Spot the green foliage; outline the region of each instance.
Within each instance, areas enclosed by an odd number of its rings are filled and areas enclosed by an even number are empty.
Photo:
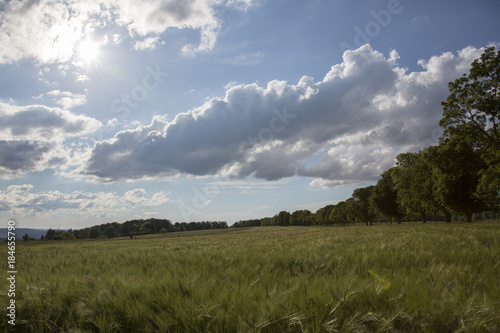
[[[397,156],[397,167],[390,173],[397,192],[397,199],[407,214],[416,214],[421,215],[424,224],[427,220],[427,214],[436,211],[437,207],[434,196],[434,186],[435,180],[432,176],[432,167],[424,157],[422,153],[404,153]]]
[[[426,224],[380,225],[370,228],[355,226],[344,228],[305,227],[272,228],[248,228],[196,231],[181,237],[171,233],[139,236],[133,239],[122,239],[69,242],[20,242],[17,254],[16,325],[11,332],[172,332],[467,332],[499,332],[500,286],[499,282],[500,230],[497,223],[472,224]],[[7,261],[1,261],[0,269],[7,271]],[[8,297],[4,293],[0,298],[5,305]],[[381,278],[375,278],[368,269]]]
[[[104,235],[108,238],[113,238],[117,236],[117,233],[115,228],[111,226],[110,226],[105,230]]]
[[[391,174],[394,168],[392,168],[381,174],[382,178],[378,181],[376,185],[373,189],[371,194],[369,200],[371,206],[375,212],[388,218],[394,218],[400,223],[404,215],[403,209],[398,201],[398,192],[392,179]]]
[[[134,236],[132,235],[144,234],[163,233],[179,231],[189,231],[198,230],[219,229],[228,228],[227,223],[218,221],[214,222],[205,221],[201,222],[185,222],[172,224],[170,220],[166,219],[158,219],[153,218],[145,220],[137,220],[127,221],[121,224],[116,222],[108,223],[94,226],[78,230],[68,230],[74,237],[71,238],[84,239],[94,239],[102,237],[108,238]],[[63,232],[49,229],[46,236],[46,239],[54,239],[54,237]]]
[[[450,94],[446,102],[442,103],[444,112],[440,123],[445,129],[445,138],[456,136],[472,144],[476,148],[486,165],[479,173],[480,179],[478,186],[478,193],[490,199],[490,204],[494,205],[498,200],[500,189],[500,131],[499,127],[500,115],[500,51],[495,51],[495,47],[488,47],[480,58],[473,62],[469,74],[449,83]]]
[[[47,240],[51,240],[55,235],[56,231],[52,229],[49,229],[46,234],[46,237],[45,237]]]
[[[477,194],[477,188],[479,181],[479,171],[484,168],[484,164],[477,152],[469,143],[456,136],[453,136],[442,141],[439,146],[427,149],[426,155],[429,162],[433,168],[433,176],[435,180],[434,191],[434,196],[438,202],[448,210],[452,212],[460,212],[467,216],[467,220],[471,222],[473,213],[482,211],[483,207],[483,202]]]
[[[51,239],[56,240],[72,240],[76,239],[76,238],[73,233],[69,232],[63,232],[59,233],[55,233],[57,234]]]
[[[261,226],[261,219],[253,219],[251,220],[247,220],[241,221],[241,220],[233,224],[231,227],[235,228],[244,227],[252,227]]]
[[[101,234],[100,227],[98,226],[94,226],[90,229],[89,238],[94,239],[99,238]]]
[[[298,210],[294,212],[293,212],[290,217],[290,225],[303,225],[307,226],[309,225],[313,225],[315,222],[314,214],[311,211],[307,210]]]
[[[496,147],[496,150],[500,149],[500,132],[498,126],[500,119],[500,51],[496,52],[494,47],[489,47],[480,57],[474,61],[469,74],[449,83],[450,94],[446,102],[442,103],[444,112],[440,125],[446,128],[446,134],[450,135],[457,134],[464,138],[470,142],[476,142],[488,147]]]
[[[316,220],[318,225],[329,225],[333,223],[330,219],[331,212],[335,206],[336,205],[328,205],[316,211]]]
[[[375,212],[370,204],[369,199],[373,190],[375,186],[369,186],[362,188],[358,188],[353,191],[352,198],[352,208],[354,212],[355,221],[359,223],[365,223],[366,225],[370,224],[371,225],[373,221],[377,216]]]
[[[348,225],[354,222],[353,201],[351,198],[346,201],[342,201],[335,205],[331,211],[330,214],[329,220],[338,225]]]
[[[277,216],[277,220],[276,225],[279,225],[286,226],[290,225],[290,219],[291,215],[289,212],[285,211],[281,211]]]

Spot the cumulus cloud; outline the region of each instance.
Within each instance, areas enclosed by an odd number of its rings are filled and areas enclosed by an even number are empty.
[[[76,46],[81,40],[98,29],[109,27],[120,27],[127,30],[129,36],[139,41],[135,48],[153,47],[156,43],[152,43],[153,39],[170,28],[185,29],[185,28],[200,30],[200,41],[198,45],[186,45],[182,51],[190,54],[200,51],[209,51],[214,47],[221,23],[217,16],[215,8],[222,5],[238,9],[245,9],[252,5],[252,0],[237,1],[211,0],[171,0],[153,1],[143,0],[135,1],[103,0],[79,1],[73,0],[65,2],[44,0],[32,1],[10,1],[0,3],[0,45],[0,63],[11,63],[26,58],[33,58],[43,63],[65,62],[71,60]],[[118,43],[122,38],[117,34],[113,34],[113,43]]]
[[[45,191],[35,192],[31,184],[9,185],[6,190],[0,192],[0,202],[4,203],[0,207],[0,211],[9,211],[15,216],[23,217],[24,216],[50,217],[54,215],[65,214],[69,214],[73,216],[92,217],[101,217],[112,216],[135,209],[158,207],[169,201],[169,194],[162,191],[152,193],[142,189],[138,189],[132,190],[120,195],[115,192],[98,192],[92,193],[80,191],[74,191],[70,193],[63,193],[59,191]]]
[[[67,149],[63,148],[62,144],[68,138],[90,133],[98,129],[101,125],[99,121],[84,115],[77,115],[66,110],[39,105],[19,106],[6,103],[0,101],[0,148],[0,176],[6,177],[28,171],[35,171],[53,167],[62,164],[68,155]]]
[[[274,80],[262,87],[255,84],[230,86],[222,98],[213,98],[200,107],[178,115],[170,122],[155,118],[150,125],[120,132],[111,140],[99,142],[95,145],[82,173],[110,181],[154,177],[184,173],[195,175],[221,175],[241,178],[250,176],[268,180],[275,180],[296,175],[314,178],[312,185],[331,186],[377,179],[379,174],[394,164],[396,155],[405,151],[416,151],[436,142],[441,133],[438,123],[442,115],[440,102],[446,99],[448,92],[447,83],[467,72],[472,61],[480,55],[483,50],[471,47],[461,50],[457,54],[445,53],[419,62],[422,71],[409,72],[397,66],[398,52],[392,51],[388,57],[366,45],[358,49],[344,52],[342,63],[333,66],[320,82],[304,75],[297,84]]]
[[[36,164],[42,160],[44,154],[48,152],[49,148],[48,146],[38,142],[16,141],[0,141],[0,175],[2,170],[6,170],[8,172],[14,172],[35,169]]]
[[[69,136],[76,136],[95,131],[101,126],[100,122],[93,118],[83,115],[78,115],[59,108],[53,108],[42,105],[38,105],[18,106],[0,102],[0,117],[2,121],[0,124],[0,139],[5,140],[13,140],[11,139],[23,140],[57,141]],[[61,101],[61,105],[66,103]]]

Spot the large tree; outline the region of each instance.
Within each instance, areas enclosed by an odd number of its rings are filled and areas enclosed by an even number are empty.
[[[331,211],[329,219],[335,224],[342,225],[348,225],[354,222],[353,200],[354,199],[350,198],[345,201],[342,201],[335,205]]]
[[[108,238],[113,238],[117,236],[117,233],[115,228],[111,225],[107,227],[104,233],[104,235]]]
[[[495,205],[498,200],[500,189],[500,131],[499,127],[500,117],[500,51],[496,51],[494,47],[488,47],[481,56],[473,62],[469,73],[449,84],[450,95],[443,104],[443,117],[440,122],[441,126],[445,128],[445,137],[458,136],[470,143],[478,150],[486,165],[479,173],[480,177],[478,191],[483,197],[488,198]]]
[[[330,220],[330,216],[331,212],[335,206],[336,205],[328,205],[326,206],[321,208],[317,210],[315,214],[316,218],[316,224],[321,225],[328,225],[334,223]]]
[[[499,123],[500,109],[500,51],[496,52],[494,47],[490,47],[485,50],[481,57],[473,62],[469,74],[449,83],[450,94],[447,99],[447,101],[442,103],[443,107],[443,117],[440,122],[441,126],[445,127],[447,133],[451,134],[456,133],[465,136],[468,141],[473,142],[480,142],[500,149],[500,131],[498,127]]]
[[[484,162],[480,157],[478,151],[469,143],[457,135],[453,135],[448,138],[442,140],[438,147],[429,147],[426,151],[426,157],[433,167],[432,172],[434,179],[434,195],[437,203],[445,207],[448,211],[462,213],[466,216],[468,222],[472,222],[472,214],[478,212],[482,211],[484,202],[477,193],[477,188],[479,180],[479,171],[484,168]]]
[[[373,189],[369,199],[371,205],[375,212],[386,217],[391,219],[394,218],[400,223],[404,215],[403,209],[399,203],[397,199],[397,189],[395,189],[395,185],[392,179],[391,174],[394,168],[391,168],[385,172],[381,175],[382,177],[377,183]]]
[[[289,212],[285,211],[281,211],[280,213],[275,215],[272,219],[273,219],[273,225],[283,226],[287,226],[290,225],[290,219],[291,215]]]
[[[352,198],[353,199],[352,203],[352,207],[354,211],[356,222],[357,222],[373,225],[373,220],[377,217],[375,212],[370,204],[369,199],[373,189],[376,186],[367,186],[369,187],[358,188],[353,191]]]
[[[452,213],[450,206],[446,201],[448,197],[443,193],[445,188],[443,184],[444,169],[446,168],[447,163],[442,157],[442,147],[436,146],[429,146],[420,153],[420,156],[428,167],[426,186],[431,186],[431,191],[430,195],[432,199],[431,207],[435,207],[436,212],[442,212],[444,215],[447,223],[451,223]]]
[[[435,178],[431,177],[432,171],[431,165],[423,158],[422,153],[404,153],[397,156],[397,167],[393,169],[391,176],[397,191],[398,201],[405,210],[407,214],[420,214],[425,224],[427,220],[427,214],[437,210],[435,202],[433,190]]]
[[[290,217],[290,225],[310,225],[314,224],[314,217],[311,211],[307,210],[297,210],[292,213]]]
[[[99,226],[94,226],[90,229],[90,233],[89,236],[91,239],[95,239],[101,236],[101,232]]]

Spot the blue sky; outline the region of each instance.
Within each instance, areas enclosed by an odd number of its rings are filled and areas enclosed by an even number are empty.
[[[375,183],[382,172],[395,164],[395,158],[400,152],[417,151],[436,142],[442,132],[438,125],[442,112],[440,104],[448,95],[447,83],[467,72],[471,63],[488,45],[498,45],[500,2],[492,0],[456,1],[229,0],[101,1],[40,1],[0,1],[0,219],[15,219],[24,227],[78,228],[101,223],[151,217],[168,218],[174,221],[224,220],[231,224],[237,220],[270,216],[282,210],[316,209],[349,198],[353,189]]]

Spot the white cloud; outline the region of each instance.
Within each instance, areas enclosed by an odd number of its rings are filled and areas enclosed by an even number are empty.
[[[231,81],[227,83],[224,87],[227,91],[228,90],[233,87],[237,86],[239,84],[235,81]]]
[[[64,109],[68,110],[74,107],[83,105],[87,103],[86,95],[79,94],[75,94],[68,91],[52,90],[45,94],[46,95],[54,98],[54,100],[57,104],[62,106]],[[42,95],[36,97],[38,99],[42,97]]]
[[[137,41],[135,42],[133,46],[135,50],[151,50],[156,48],[158,43],[159,43],[160,39],[158,36],[154,36],[156,37],[149,37],[143,40]]]
[[[107,34],[104,35],[103,42],[104,45],[108,45],[110,43],[117,45],[121,44],[123,41],[122,36],[119,34],[116,33],[111,36],[111,42],[110,40],[110,36]]]
[[[83,115],[77,115],[69,111],[58,108],[52,108],[42,105],[18,106],[6,103],[0,102],[0,147],[0,177],[7,177],[29,171],[37,171],[62,165],[74,152],[63,147],[63,142],[69,138],[87,134],[95,131],[101,126],[100,122],[90,117]],[[62,92],[54,91],[50,93],[60,98]]]
[[[162,191],[152,193],[142,189],[131,190],[122,195],[120,195],[115,192],[92,192],[74,191],[70,193],[63,193],[59,191],[46,191],[34,192],[32,184],[25,184],[21,185],[14,185],[8,186],[6,190],[0,192],[0,201],[4,204],[0,207],[0,211],[9,211],[15,217],[35,216],[41,218],[67,214],[72,216],[91,217],[111,217],[137,209],[142,211],[142,207],[159,207],[169,201],[169,194]]]
[[[107,180],[135,179],[185,173],[195,175],[211,175],[218,174],[234,177],[254,177],[269,180],[274,180],[295,175],[317,178],[312,184],[329,185],[361,182],[374,179],[393,164],[397,155],[405,151],[416,151],[436,142],[441,133],[438,123],[442,115],[441,103],[448,95],[447,83],[459,77],[469,69],[471,62],[481,54],[482,50],[469,47],[454,54],[446,53],[421,62],[423,70],[410,73],[396,65],[398,55],[394,50],[388,58],[366,45],[358,49],[345,52],[342,63],[333,66],[321,82],[305,75],[295,86],[283,81],[270,81],[265,88],[256,84],[229,86],[224,98],[213,98],[200,107],[178,115],[170,122],[155,118],[151,125],[118,133],[112,140],[96,143],[83,172]]]
[[[148,195],[146,189],[135,189],[126,192],[123,196],[122,199],[124,202],[139,206],[156,207],[161,205],[169,201],[164,192],[158,192],[152,195]]]
[[[48,141],[52,142],[62,140],[67,137],[73,136],[77,136],[95,131],[101,126],[100,122],[93,118],[83,115],[78,115],[66,110],[39,105],[18,106],[0,102],[0,117],[2,121],[0,124],[0,140],[25,140]],[[58,92],[53,92],[59,96]],[[61,101],[62,105],[65,102]]]
[[[194,1],[176,0],[150,1],[146,0],[133,1],[105,0],[78,1],[74,0],[59,2],[41,0],[39,1],[13,1],[0,3],[0,46],[0,63],[12,63],[25,58],[33,58],[42,63],[58,63],[70,61],[79,42],[97,30],[106,27],[119,27],[126,30],[132,38],[138,37],[143,41],[135,45],[137,49],[153,46],[151,38],[156,38],[169,28],[186,29],[195,29],[200,31],[200,40],[198,45],[186,45],[182,51],[188,54],[213,49],[221,23],[217,17],[216,7],[223,5],[243,10],[251,6],[252,1],[192,0]],[[122,42],[122,35],[114,33],[112,38],[114,45]],[[143,40],[148,34],[153,36]],[[104,42],[108,41],[110,37],[105,37]]]
[[[87,75],[83,74],[78,74],[76,81],[79,82],[84,82],[89,80],[90,79]]]
[[[192,44],[188,44],[183,47],[182,50],[183,53],[188,56],[192,56],[196,53],[201,52],[206,52],[211,50],[215,47],[216,39],[217,41],[218,32],[220,25],[218,21],[214,20],[215,21],[202,27],[200,35],[200,41],[197,47]]]

